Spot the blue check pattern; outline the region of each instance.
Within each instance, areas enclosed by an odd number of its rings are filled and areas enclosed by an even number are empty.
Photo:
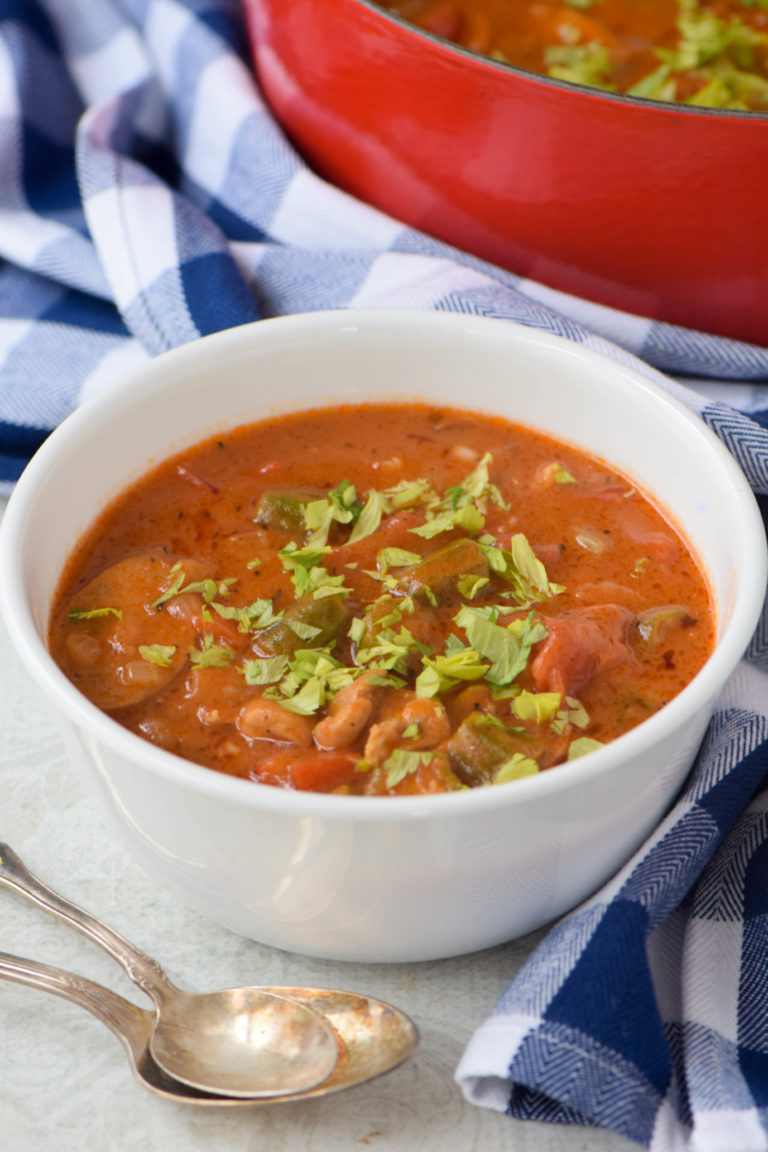
[[[414,308],[468,312],[545,329],[632,365],[681,397],[729,445],[759,497],[768,496],[768,350],[601,308],[507,273],[404,226],[328,185],[307,168],[275,124],[250,71],[238,0],[0,0],[0,492],[8,494],[33,451],[69,412],[147,358],[214,331],[271,316],[330,308]],[[648,843],[605,889],[552,930],[468,1044],[456,1076],[469,1100],[520,1117],[607,1127],[652,1150],[768,1150],[768,796],[761,791],[768,755],[768,634],[763,620],[747,655],[723,694],[686,789]]]

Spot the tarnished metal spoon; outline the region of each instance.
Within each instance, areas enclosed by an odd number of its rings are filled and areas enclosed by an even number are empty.
[[[155,1024],[148,1042],[154,1060],[174,1079],[202,1091],[249,1098],[306,1092],[327,1079],[335,1068],[339,1053],[336,1038],[326,1019],[304,1003],[277,990],[254,987],[226,989],[204,994],[185,993],[170,981],[160,966],[104,923],[49,888],[32,874],[7,844],[0,844],[0,883],[33,900],[98,943],[120,963],[133,981],[152,999],[156,1009]]]
[[[255,1098],[229,1097],[200,1091],[170,1077],[155,1061],[149,1043],[155,1020],[154,1013],[141,1008],[108,989],[84,977],[0,952],[0,978],[53,993],[86,1009],[110,1028],[122,1043],[128,1055],[133,1073],[140,1084],[155,1095],[183,1103],[208,1106],[264,1106],[314,1098],[367,1082],[393,1069],[410,1056],[418,1042],[418,1030],[407,1016],[387,1003],[360,994],[309,988],[286,989],[309,1008],[323,1015],[336,1034],[339,1056],[334,1072],[320,1085],[294,1094]]]

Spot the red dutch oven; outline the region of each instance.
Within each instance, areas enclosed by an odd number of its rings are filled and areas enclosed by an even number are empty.
[[[573,294],[637,314],[768,346],[768,114],[699,109],[609,94],[557,81],[482,57],[415,28],[367,0],[244,0],[257,76],[270,107],[309,165],[327,180],[406,223],[516,273]]]

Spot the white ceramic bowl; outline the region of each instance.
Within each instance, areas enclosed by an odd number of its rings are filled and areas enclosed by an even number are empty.
[[[569,342],[503,321],[421,312],[336,312],[272,320],[211,336],[156,359],[78,409],[44,444],[21,478],[7,509],[0,539],[0,582],[8,629],[28,670],[65,719],[76,757],[127,850],[151,876],[215,922],[267,944],[320,957],[362,961],[413,961],[465,953],[504,941],[557,917],[592,892],[625,861],[663,814],[687,773],[719,690],[743,654],[758,619],[766,586],[766,541],[754,498],[733,459],[696,416],[635,372]],[[108,500],[153,463],[216,431],[296,407],[393,397],[415,398],[502,414],[583,447],[614,465],[656,497],[686,533],[711,580],[718,620],[717,649],[694,681],[658,714],[603,749],[549,772],[502,786],[436,796],[376,798],[290,792],[235,779],[183,761],[124,730],[85,699],[55,666],[44,646],[49,608],[57,580],[73,544]]]

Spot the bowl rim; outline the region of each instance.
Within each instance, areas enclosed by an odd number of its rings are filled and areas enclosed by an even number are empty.
[[[459,810],[476,813],[531,801],[617,770],[623,760],[636,758],[679,728],[686,713],[691,721],[714,697],[740,661],[758,622],[768,579],[768,548],[758,504],[733,456],[700,417],[677,398],[627,364],[563,337],[514,322],[457,313],[395,309],[345,310],[319,311],[272,318],[217,332],[163,353],[128,373],[75,409],[49,436],[26,467],[11,496],[0,529],[0,579],[3,583],[2,614],[16,653],[40,689],[69,721],[124,758],[138,761],[150,772],[207,796],[227,796],[239,804],[288,815],[361,820],[365,822],[449,818]],[[145,401],[150,388],[169,386],[188,363],[199,370],[202,356],[215,361],[223,347],[244,345],[272,332],[309,334],[353,326],[377,330],[405,324],[419,330],[444,325],[457,328],[466,323],[482,326],[504,324],[511,347],[518,340],[587,358],[633,382],[682,417],[731,475],[733,502],[752,533],[747,539],[751,555],[726,632],[703,667],[682,691],[649,719],[598,750],[539,774],[499,786],[430,795],[382,797],[346,796],[282,789],[235,777],[196,764],[154,745],[121,726],[82,695],[55,664],[37,628],[23,582],[21,560],[29,513],[50,465],[71,454],[83,433],[123,400]]]
[[[653,109],[656,113],[671,116],[679,114],[696,117],[763,122],[768,121],[768,112],[717,108],[657,100],[649,97],[638,97],[562,80],[487,56],[449,40],[409,22],[403,17],[373,0],[347,0],[369,10],[372,14],[400,27],[405,33],[427,41],[434,47],[449,55],[457,55],[486,70],[510,72],[527,81],[560,91],[568,92],[580,98],[628,105],[641,109]]]

